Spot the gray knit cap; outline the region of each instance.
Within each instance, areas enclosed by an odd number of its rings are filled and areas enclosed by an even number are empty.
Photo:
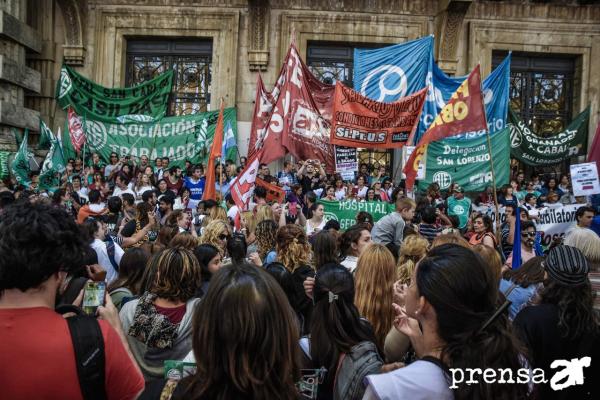
[[[582,252],[578,248],[564,245],[553,248],[548,254],[545,261],[545,268],[549,276],[556,281],[561,284],[569,286],[574,286],[582,284],[586,282],[589,269],[588,263]]]

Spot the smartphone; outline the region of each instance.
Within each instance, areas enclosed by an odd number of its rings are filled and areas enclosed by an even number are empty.
[[[84,312],[88,315],[94,316],[98,307],[105,304],[106,283],[102,281],[98,282],[87,282],[84,287],[83,300],[82,308]]]
[[[288,211],[289,215],[295,217],[297,214],[297,203],[295,202],[290,202],[288,208],[289,206]]]

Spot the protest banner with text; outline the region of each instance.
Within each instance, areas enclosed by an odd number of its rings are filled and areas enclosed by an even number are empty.
[[[445,106],[443,107],[417,145],[404,168],[404,172],[406,175],[406,190],[412,190],[420,162],[424,156],[426,148],[429,143],[455,135],[466,132],[476,131],[487,127],[481,89],[481,85],[480,66],[478,64],[465,81],[461,84]]]
[[[86,119],[84,126],[87,143],[90,151],[98,153],[104,162],[109,162],[110,153],[115,152],[122,156],[129,155],[135,158],[146,155],[153,160],[158,157],[169,157],[172,165],[184,166],[185,159],[195,163],[206,162],[209,150],[212,144],[218,119],[219,111],[213,111],[198,114],[175,117],[167,117],[155,122],[141,122],[131,121],[123,123],[109,123]],[[236,108],[229,108],[224,110],[224,124],[230,123],[235,137],[237,137]],[[234,159],[237,151],[235,147],[228,150],[225,159]]]
[[[547,137],[543,137],[536,134],[511,110],[509,110],[509,120],[508,125],[511,131],[511,156],[528,165],[537,166],[551,165],[559,163],[569,158],[586,154],[586,148],[590,111],[590,106],[588,108],[575,117],[565,130],[557,134]]]
[[[356,223],[356,216],[358,212],[363,211],[370,213],[372,215],[375,222],[390,213],[394,212],[395,206],[386,202],[350,201],[330,201],[319,199],[318,203],[324,205],[324,217],[327,221],[333,219],[339,222],[342,230],[346,230],[347,229]]]
[[[425,88],[412,95],[400,99],[392,103],[385,103],[372,100],[345,86],[341,82],[337,82],[334,100],[331,136],[331,143],[346,146],[372,148],[399,148],[405,145],[410,135],[415,132],[427,93],[427,89]]]
[[[56,89],[56,98],[60,107],[64,109],[71,106],[79,116],[99,121],[117,123],[119,117],[130,115],[145,115],[157,119],[166,115],[169,97],[172,87],[174,71],[169,70],[148,81],[132,87],[122,88],[106,88],[82,76],[67,65],[63,65]]]
[[[492,185],[492,177],[490,165],[490,156],[485,135],[473,139],[455,140],[444,140],[432,143],[428,145],[426,156],[426,172],[425,177],[417,183],[420,190],[426,190],[429,184],[434,182],[439,184],[441,190],[447,190],[452,183],[457,183],[468,192],[483,191],[488,186]],[[497,188],[509,183],[510,163],[509,130],[505,129],[491,136],[491,146]]]

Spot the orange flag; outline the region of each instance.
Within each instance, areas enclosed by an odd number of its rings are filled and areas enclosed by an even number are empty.
[[[206,179],[205,184],[205,191],[204,189],[202,200],[210,199],[215,200],[216,198],[216,189],[215,185],[216,181],[215,166],[215,159],[221,157],[222,145],[224,133],[224,103],[221,98],[220,110],[214,135],[208,162],[207,170],[205,172]]]
[[[431,124],[415,148],[404,167],[404,172],[406,175],[406,190],[412,190],[413,188],[419,165],[429,143],[462,133],[487,129],[487,125],[481,86],[480,66],[478,64],[467,78],[459,87]]]

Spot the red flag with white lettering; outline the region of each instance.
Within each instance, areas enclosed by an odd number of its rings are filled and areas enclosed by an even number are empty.
[[[256,179],[258,173],[260,162],[259,160],[262,152],[258,152],[248,163],[246,167],[237,177],[232,183],[230,187],[232,197],[240,212],[248,209],[249,204],[254,192]]]
[[[278,83],[280,90],[276,99],[268,124],[266,125],[263,146],[263,155],[260,161],[267,164],[284,156],[287,151],[302,160],[315,159],[325,162],[328,171],[333,171],[335,166],[333,147],[329,142],[330,121],[324,115],[331,117],[332,98],[335,87],[318,82],[300,58],[294,45],[292,43],[284,62],[284,69]]]
[[[480,66],[478,64],[475,68],[462,83],[434,120],[419,142],[404,166],[404,172],[406,175],[406,190],[412,190],[417,173],[419,164],[424,155],[428,143],[466,132],[487,129],[486,119],[484,105],[481,88],[481,83]]]
[[[68,126],[70,138],[74,149],[78,152],[81,151],[86,140],[83,127],[83,124],[80,118],[71,107],[68,107]]]
[[[258,76],[255,102],[248,150],[248,158],[252,158],[261,147],[262,147],[267,126],[269,122],[275,103],[280,92],[279,88],[279,84],[283,79],[281,75],[278,79],[278,82],[272,92],[268,92],[265,88],[260,72]]]

